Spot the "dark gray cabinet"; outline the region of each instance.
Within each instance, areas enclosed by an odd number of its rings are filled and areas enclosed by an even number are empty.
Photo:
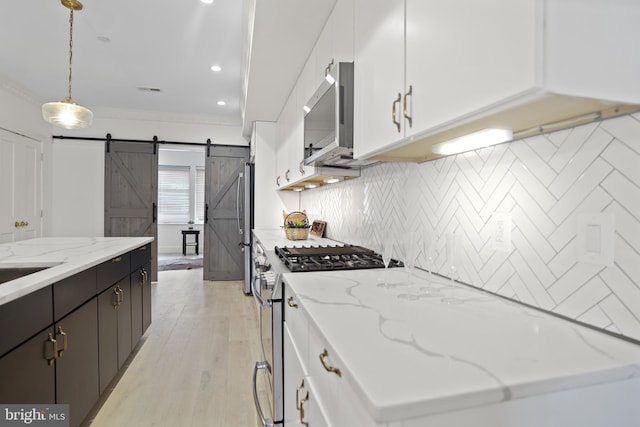
[[[71,409],[70,426],[79,426],[98,400],[100,395],[122,367],[151,321],[150,244],[134,250],[6,304],[0,305],[0,403],[68,403]]]
[[[53,326],[35,335],[17,348],[0,358],[0,402],[6,404],[41,403],[55,402],[55,365],[53,361]],[[44,357],[51,357],[51,365]]]
[[[55,363],[56,367],[56,402],[70,404],[70,426],[79,426],[99,398],[98,357],[98,336],[97,299],[95,295],[91,300],[62,319],[55,323],[55,336],[58,346],[58,356]]]

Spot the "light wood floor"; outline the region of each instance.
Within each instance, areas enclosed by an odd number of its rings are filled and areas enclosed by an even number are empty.
[[[244,295],[241,282],[211,282],[202,280],[202,269],[159,272],[157,283],[152,285],[153,320],[136,355],[130,360],[130,364],[89,424],[93,427],[196,426],[258,426],[258,419],[254,407],[251,382],[253,365],[259,360],[260,349],[256,307],[253,298]]]

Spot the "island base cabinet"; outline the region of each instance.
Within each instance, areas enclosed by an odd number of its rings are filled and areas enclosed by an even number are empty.
[[[122,366],[132,350],[131,313],[131,301],[129,275],[110,288],[102,292],[98,297],[98,319],[99,353],[100,357],[99,362],[100,393],[103,392]]]
[[[55,363],[56,367],[56,403],[70,405],[70,427],[79,426],[99,398],[98,357],[98,346],[97,299],[94,298],[55,324],[55,337],[58,347],[58,356]]]
[[[4,356],[0,360],[0,402],[4,404],[47,403],[55,402],[55,365],[48,362],[45,358],[46,353],[53,357],[53,348],[49,341],[49,334],[53,337],[53,328],[48,328]]]

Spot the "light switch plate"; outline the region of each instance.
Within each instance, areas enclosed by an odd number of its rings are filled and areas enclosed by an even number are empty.
[[[576,240],[577,258],[578,262],[586,263],[608,267],[612,267],[614,263],[614,245],[615,219],[613,214],[598,213],[592,214],[587,213],[577,214],[577,229]]]

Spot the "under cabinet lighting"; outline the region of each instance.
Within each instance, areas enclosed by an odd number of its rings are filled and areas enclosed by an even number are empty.
[[[310,189],[317,188],[318,185],[313,183],[304,184],[306,189]]]
[[[304,104],[303,109],[305,113],[309,113],[311,110],[311,108],[306,105],[305,106]]]
[[[336,183],[340,181],[340,179],[335,177],[329,177],[324,180],[325,183],[330,184]]]
[[[304,188],[300,187],[297,187],[293,188],[293,191],[298,192],[300,192],[304,190]]]
[[[446,155],[450,155],[464,152],[487,147],[512,140],[513,136],[512,130],[489,128],[441,143],[435,144],[431,147],[432,152],[436,154]]]
[[[331,85],[333,85],[334,84],[336,80],[335,79],[331,74],[327,74],[325,77],[325,80]]]

